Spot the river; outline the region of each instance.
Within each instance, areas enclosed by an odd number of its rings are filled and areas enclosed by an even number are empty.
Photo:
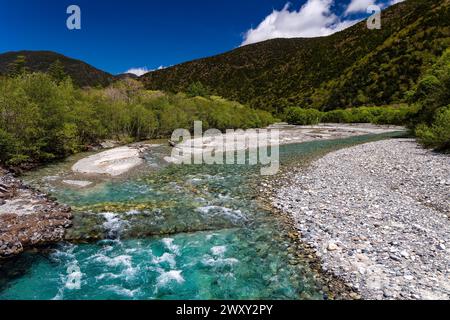
[[[145,155],[145,165],[123,178],[96,181],[96,186],[84,189],[77,189],[58,182],[68,175],[75,158],[37,170],[26,175],[23,179],[32,185],[48,192],[60,202],[71,205],[74,212],[74,226],[68,233],[67,238],[73,240],[45,250],[28,252],[5,264],[0,271],[0,299],[215,299],[327,299],[320,276],[295,254],[296,244],[286,235],[290,230],[286,224],[262,204],[260,197],[261,178],[257,167],[246,166],[168,165],[163,160],[170,152],[167,146],[152,147]],[[338,148],[386,138],[396,134],[369,135],[337,140],[317,141],[282,146],[280,150],[282,166],[303,162]]]

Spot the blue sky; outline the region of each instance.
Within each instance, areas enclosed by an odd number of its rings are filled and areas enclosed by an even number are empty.
[[[367,15],[365,12],[368,5],[375,3],[384,7],[390,5],[393,0],[289,0],[264,0],[54,0],[0,0],[0,52],[20,50],[52,50],[88,62],[96,67],[114,74],[122,73],[132,68],[142,68],[155,69],[161,66],[168,66],[198,58],[218,54],[243,45],[275,37],[317,36],[329,34],[344,28]],[[77,4],[81,9],[81,30],[68,30],[66,26],[67,6]]]

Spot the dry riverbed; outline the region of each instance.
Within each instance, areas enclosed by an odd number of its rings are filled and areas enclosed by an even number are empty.
[[[304,244],[312,249],[320,260],[323,270],[345,281],[349,286],[358,291],[363,299],[450,299],[450,157],[422,149],[414,140],[398,139],[371,143],[334,152],[316,161],[307,169],[294,168],[281,179],[282,188],[274,194],[272,201],[274,207],[294,218],[298,233]]]

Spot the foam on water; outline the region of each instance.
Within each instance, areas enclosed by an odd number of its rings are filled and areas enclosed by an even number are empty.
[[[172,268],[175,268],[176,264],[176,256],[175,254],[165,253],[160,257],[154,257],[153,259],[153,263],[157,264],[161,264],[166,263]]]
[[[121,275],[116,274],[112,273],[104,273],[100,275],[95,277],[97,281],[98,280],[103,280],[107,279],[108,280],[113,280],[121,278]]]
[[[182,284],[186,281],[182,275],[182,271],[178,270],[172,270],[167,272],[163,272],[157,279],[157,287],[159,288],[164,287],[172,283]]]
[[[225,253],[227,249],[227,247],[225,246],[216,246],[211,249],[212,254],[216,256],[223,256]]]
[[[120,266],[128,268],[132,268],[132,264],[131,261],[132,257],[128,255],[123,255],[115,257],[112,258],[102,254],[97,254],[99,255],[94,256],[94,260],[97,262],[103,263],[110,267],[116,267]]]
[[[123,297],[123,296],[131,298],[133,298],[140,294],[141,293],[141,289],[140,288],[133,290],[128,289],[115,285],[104,285],[106,286],[102,286],[101,289],[104,290],[112,292],[118,295]]]
[[[204,264],[204,265],[212,267],[220,267],[231,266],[235,265],[239,263],[239,260],[234,258],[227,258],[207,257],[202,260],[202,261]]]
[[[70,266],[69,266],[67,270],[69,274],[68,273],[67,279],[64,287],[70,290],[80,290],[81,288],[81,283],[83,275],[77,263],[75,263]]]
[[[119,214],[117,214],[110,212],[106,212],[104,213],[100,213],[105,219],[106,220],[103,224],[104,229],[107,231],[109,237],[114,238],[115,238],[119,237],[120,233],[124,228],[127,224],[127,222],[121,219]]]
[[[177,254],[179,253],[179,246],[174,244],[174,239],[172,238],[163,238],[162,241],[166,247],[168,249],[173,252]]]
[[[234,221],[245,220],[247,219],[245,215],[243,214],[241,210],[234,210],[226,207],[210,205],[211,206],[206,206],[197,208],[196,210],[202,214],[214,217],[212,216],[223,216],[231,218]]]

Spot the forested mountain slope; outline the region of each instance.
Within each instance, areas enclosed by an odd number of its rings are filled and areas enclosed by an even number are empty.
[[[28,72],[48,72],[50,67],[58,60],[61,64],[65,73],[71,77],[75,84],[81,87],[88,86],[95,87],[99,86],[103,87],[108,85],[115,80],[114,76],[106,72],[100,70],[82,61],[70,58],[54,52],[48,51],[20,51],[16,52],[8,52],[0,55],[0,74],[8,75],[11,71],[11,65],[20,57],[24,57],[25,67]]]
[[[450,44],[450,0],[409,0],[391,7],[382,13],[382,30],[368,30],[365,21],[343,31],[327,37],[304,39],[276,39],[242,47],[221,55],[189,62],[169,68],[148,73],[141,78],[148,89],[159,89],[171,91],[186,91],[192,83],[200,82],[216,94],[260,108],[278,113],[288,106],[314,107],[325,110],[364,105],[380,105],[401,102],[409,90],[413,88],[423,71],[430,67]]]

